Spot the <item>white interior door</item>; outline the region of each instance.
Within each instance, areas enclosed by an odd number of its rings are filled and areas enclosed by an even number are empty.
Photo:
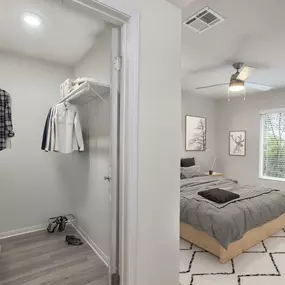
[[[111,243],[110,262],[109,266],[110,274],[110,283],[113,285],[119,284],[119,215],[119,148],[119,127],[120,123],[119,116],[120,116],[119,111],[119,88],[121,63],[120,50],[120,30],[117,28],[112,28],[112,63],[111,94],[111,163],[112,161],[111,168]]]

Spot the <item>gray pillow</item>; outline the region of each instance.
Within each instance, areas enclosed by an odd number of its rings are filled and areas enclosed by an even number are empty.
[[[199,176],[201,176],[200,166],[198,165],[194,165],[196,166],[186,167],[181,167],[180,170],[181,176],[185,177],[185,179],[189,178],[193,178]]]

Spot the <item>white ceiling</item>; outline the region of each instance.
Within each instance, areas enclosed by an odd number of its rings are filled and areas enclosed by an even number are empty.
[[[28,55],[33,57],[71,66],[78,62],[96,42],[96,36],[101,33],[105,27],[105,23],[101,20],[97,20],[85,13],[73,10],[64,6],[60,0],[9,0],[5,1],[1,1],[0,18],[0,50],[3,50]],[[31,12],[40,16],[43,21],[43,25],[38,28],[33,28],[23,23],[22,16],[23,12]]]
[[[198,0],[166,0],[169,2],[182,9],[188,6],[191,2],[196,1]]]
[[[207,5],[226,19],[223,23],[201,34],[197,34],[187,27],[183,27],[183,39],[182,48],[183,56],[182,60],[183,70],[183,89],[202,95],[216,98],[227,97],[228,87],[219,87],[198,91],[194,91],[195,87],[229,82],[229,78],[234,71],[230,64],[241,61],[250,66],[256,68],[254,72],[248,81],[266,85],[270,85],[276,88],[285,86],[285,51],[284,22],[285,1],[277,0],[210,0],[193,0],[189,5],[189,0],[168,0],[183,8],[183,21]],[[248,90],[248,93],[257,92],[253,90]]]

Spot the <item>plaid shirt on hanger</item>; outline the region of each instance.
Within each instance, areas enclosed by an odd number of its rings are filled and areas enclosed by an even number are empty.
[[[0,151],[6,149],[6,142],[7,138],[15,137],[14,136],[11,112],[11,99],[9,93],[1,89],[0,90]]]

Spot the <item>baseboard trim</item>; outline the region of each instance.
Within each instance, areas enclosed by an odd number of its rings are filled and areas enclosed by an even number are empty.
[[[109,260],[107,256],[105,254],[94,242],[86,233],[83,229],[78,226],[78,224],[77,224],[73,222],[70,223],[73,227],[78,233],[82,238],[92,249],[100,258],[104,263],[108,268],[109,266]]]
[[[23,235],[35,232],[44,230],[46,229],[46,225],[37,225],[39,226],[35,226],[23,228],[6,232],[0,233],[0,240],[12,237]]]

